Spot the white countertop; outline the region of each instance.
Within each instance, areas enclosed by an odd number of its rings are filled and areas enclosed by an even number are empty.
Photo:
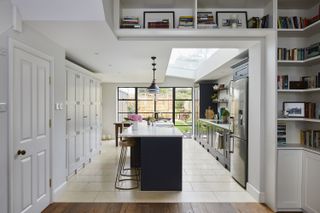
[[[279,144],[277,147],[278,150],[302,150],[311,152],[316,154],[320,154],[320,150],[319,148],[315,148],[311,147],[301,144]]]
[[[138,129],[136,130],[132,130],[132,126],[124,130],[120,135],[120,137],[183,137],[183,133],[178,129],[176,127],[162,126],[149,126],[142,122],[138,124]]]
[[[217,123],[215,120],[211,119],[199,119],[199,120],[215,126],[228,130],[232,131],[231,130],[231,124],[229,124]]]

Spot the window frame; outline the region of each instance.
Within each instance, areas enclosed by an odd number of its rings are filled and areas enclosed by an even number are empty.
[[[175,126],[189,126],[193,128],[194,119],[193,118],[193,113],[194,109],[193,102],[193,87],[160,87],[160,89],[165,88],[173,89],[172,90],[172,99],[160,99],[154,98],[153,100],[145,99],[138,99],[138,89],[143,88],[144,89],[148,87],[131,87],[127,86],[128,87],[117,87],[117,117],[119,122],[120,113],[121,114],[129,114],[129,112],[119,112],[119,101],[135,101],[135,114],[142,113],[147,114],[151,114],[155,112],[159,113],[170,114],[172,115],[172,122],[173,122]],[[190,101],[192,106],[191,110],[193,111],[189,112],[184,112],[191,115],[191,119],[192,121],[191,125],[176,125],[176,115],[181,113],[180,112],[176,112],[176,108],[175,105],[177,101]],[[138,111],[138,104],[139,100],[142,101],[153,101],[154,103],[154,111],[152,112],[146,112]],[[158,112],[156,107],[158,99],[160,101],[172,101],[172,112],[166,112],[164,111]],[[131,88],[135,89],[135,98],[133,99],[120,99],[120,92],[119,92],[121,88]],[[176,96],[176,89],[191,89],[191,99],[177,99]]]

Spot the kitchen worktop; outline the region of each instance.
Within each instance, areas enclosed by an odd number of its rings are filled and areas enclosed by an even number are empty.
[[[133,131],[132,126],[124,130],[120,135],[120,137],[183,137],[183,133],[178,129],[176,127],[170,126],[156,126],[158,125],[150,126],[152,125],[149,126],[142,122],[138,124],[138,129]]]
[[[301,144],[281,144],[277,146],[277,149],[280,150],[303,150],[311,152],[316,154],[320,154],[320,150],[319,148],[315,148]]]
[[[215,126],[231,131],[232,129],[232,127],[230,123],[225,124],[220,122],[220,121],[218,122],[217,120],[209,119],[199,119],[199,120]]]

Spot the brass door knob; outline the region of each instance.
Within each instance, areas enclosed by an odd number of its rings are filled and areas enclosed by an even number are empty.
[[[25,155],[26,153],[26,151],[24,150],[18,150],[17,153],[17,155]]]

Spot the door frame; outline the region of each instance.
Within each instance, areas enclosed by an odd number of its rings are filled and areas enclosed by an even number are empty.
[[[13,132],[13,86],[14,78],[13,80],[14,64],[14,48],[20,49],[28,53],[41,58],[49,62],[50,65],[49,76],[51,80],[48,81],[50,82],[49,89],[49,119],[51,119],[51,127],[49,131],[49,144],[48,148],[49,158],[49,179],[52,179],[52,142],[54,123],[54,86],[53,88],[54,82],[54,58],[46,54],[41,51],[23,43],[13,38],[9,37],[9,53],[8,55],[9,61],[8,90],[9,88],[8,97],[8,128],[9,126],[8,135],[8,140],[9,146],[8,144],[9,151],[8,155],[9,171],[9,179],[8,177],[9,185],[9,212],[13,212],[14,199],[13,194],[13,173],[14,167]],[[52,196],[53,190],[52,185],[49,189],[49,196],[50,204],[52,201]]]

